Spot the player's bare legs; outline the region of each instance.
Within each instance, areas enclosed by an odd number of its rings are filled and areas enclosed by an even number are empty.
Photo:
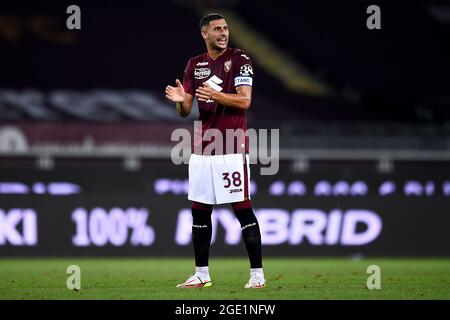
[[[231,203],[235,214],[240,223],[242,232],[242,237],[246,247],[250,263],[250,281],[244,286],[249,289],[264,288],[266,285],[262,265],[262,252],[260,228],[257,220],[252,208],[251,200],[246,200],[236,203]]]

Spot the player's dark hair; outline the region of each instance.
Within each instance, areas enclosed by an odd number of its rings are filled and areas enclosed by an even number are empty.
[[[209,26],[209,23],[212,21],[216,20],[225,19],[220,14],[214,13],[210,13],[202,18],[199,22],[199,26],[200,30],[205,26]]]

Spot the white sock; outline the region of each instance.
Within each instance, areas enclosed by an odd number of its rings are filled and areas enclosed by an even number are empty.
[[[195,275],[203,280],[210,280],[209,269],[209,267],[207,266],[203,267],[195,267]]]
[[[259,274],[263,279],[264,277],[264,275],[263,268],[250,268],[250,276],[252,273],[256,273]]]

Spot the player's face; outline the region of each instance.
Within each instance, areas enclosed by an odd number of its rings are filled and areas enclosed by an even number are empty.
[[[202,34],[204,38],[211,48],[216,49],[214,50],[222,51],[227,48],[229,36],[229,31],[227,23],[224,19],[217,20],[211,21],[208,27],[203,30]]]

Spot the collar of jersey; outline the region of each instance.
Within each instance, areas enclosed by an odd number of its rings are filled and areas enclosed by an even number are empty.
[[[205,53],[206,57],[206,61],[207,60],[209,64],[214,64],[219,62],[225,58],[229,56],[232,50],[231,48],[227,47],[226,52],[225,52],[219,57],[215,60],[211,59],[207,52]]]

